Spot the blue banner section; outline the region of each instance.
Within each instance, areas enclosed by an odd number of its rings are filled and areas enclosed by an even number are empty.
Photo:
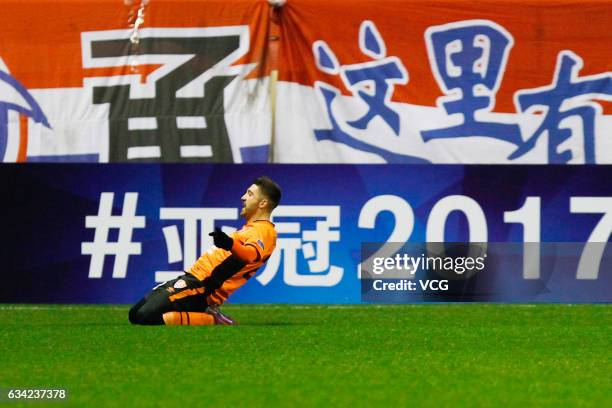
[[[360,282],[361,245],[366,242],[428,242],[572,243],[567,267],[536,270],[517,261],[517,272],[505,277],[486,298],[446,299],[514,302],[612,302],[612,274],[604,262],[609,256],[604,245],[585,244],[589,242],[608,242],[612,228],[611,166],[523,166],[329,165],[127,164],[118,165],[80,164],[0,165],[2,198],[1,202],[3,271],[0,302],[133,303],[159,282],[170,279],[187,269],[212,243],[208,234],[216,225],[228,231],[241,227],[240,198],[255,177],[267,174],[283,187],[283,199],[273,216],[279,236],[276,250],[263,269],[229,299],[237,303],[362,303],[362,286]],[[545,266],[549,252],[544,244],[540,253]],[[589,267],[580,268],[580,258],[589,259]],[[536,286],[542,290],[525,290]]]

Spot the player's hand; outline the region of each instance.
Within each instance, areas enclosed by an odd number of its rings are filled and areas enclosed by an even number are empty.
[[[233,245],[233,239],[225,233],[218,227],[216,227],[214,232],[209,233],[209,236],[212,236],[214,241],[214,245],[219,248],[221,248],[230,251]]]

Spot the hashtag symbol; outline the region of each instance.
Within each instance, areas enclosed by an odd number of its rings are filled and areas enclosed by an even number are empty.
[[[122,211],[122,215],[112,215],[112,208],[114,193],[110,192],[102,192],[100,198],[99,210],[97,215],[87,216],[85,221],[86,227],[94,229],[94,242],[83,242],[81,246],[81,255],[91,255],[91,259],[89,271],[89,278],[101,278],[103,273],[104,258],[109,255],[114,255],[113,278],[126,278],[129,255],[141,255],[141,243],[132,242],[132,233],[135,228],[145,228],[145,216],[135,216],[138,197],[138,193],[125,193]],[[117,242],[108,242],[110,228],[119,230]]]

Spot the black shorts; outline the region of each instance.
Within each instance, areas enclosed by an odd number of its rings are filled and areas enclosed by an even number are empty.
[[[208,306],[205,293],[206,291],[202,281],[198,280],[195,276],[185,273],[177,278],[158,285],[151,290],[144,298],[131,308],[129,315],[130,321],[135,324],[163,324],[163,314],[171,311],[186,312],[205,312]]]
[[[186,273],[177,278],[158,285],[150,292],[145,296],[145,300],[149,297],[166,297],[173,306],[172,311],[193,312],[205,312],[208,305],[204,295],[205,289],[202,282],[193,275]]]

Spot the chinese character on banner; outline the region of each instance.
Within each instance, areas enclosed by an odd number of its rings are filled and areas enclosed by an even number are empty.
[[[332,128],[326,129],[314,129],[316,140],[329,140],[349,146],[355,149],[376,154],[389,163],[426,163],[426,160],[388,150],[359,138],[358,131],[367,129],[373,121],[377,120],[393,132],[394,136],[400,136],[400,116],[391,103],[391,99],[396,85],[404,85],[408,83],[408,73],[400,59],[394,56],[387,56],[386,44],[373,22],[367,20],[362,22],[359,33],[359,49],[370,61],[341,66],[334,53],[325,41],[320,40],[313,43],[312,48],[318,69],[329,75],[339,75],[344,85],[356,99],[360,100],[366,109],[365,113],[353,120],[344,120],[339,117],[339,110],[335,110],[331,107],[341,94],[340,90],[329,84],[319,81],[314,84],[322,100]]]
[[[284,274],[284,282],[289,286],[307,287],[316,286],[327,287],[334,286],[340,282],[344,271],[342,267],[330,264],[331,243],[340,241],[340,206],[280,206],[275,210],[272,221],[275,223],[278,234],[277,247],[268,261],[263,271],[255,278],[263,285],[267,285],[276,275],[282,263]],[[298,257],[299,251],[307,263],[308,271],[298,270]],[[310,223],[314,222],[314,229],[308,229],[304,226],[306,219],[310,219]],[[284,218],[297,219],[294,221],[277,221]]]
[[[531,136],[514,151],[509,158],[514,159],[522,156],[534,148],[539,138],[544,134],[548,133],[548,159],[550,163],[567,163],[575,157],[569,149],[559,151],[560,146],[574,135],[571,129],[562,127],[560,122],[572,117],[577,117],[581,119],[584,154],[584,163],[589,164],[595,164],[595,129],[596,117],[601,115],[602,110],[600,105],[594,102],[594,99],[612,100],[612,73],[608,72],[602,74],[579,77],[579,72],[583,65],[582,59],[574,53],[566,50],[559,53],[553,82],[551,85],[529,90],[523,90],[516,93],[517,108],[522,113],[544,110],[540,125]]]
[[[167,226],[162,229],[166,244],[169,264],[183,261],[181,270],[169,271],[157,271],[155,277],[156,282],[162,282],[173,279],[180,275],[194,264],[199,256],[213,246],[212,238],[208,234],[214,230],[216,220],[234,220],[238,218],[238,210],[234,208],[160,208],[160,220],[183,220],[183,238],[179,237],[179,231],[176,225]],[[200,244],[198,248],[198,223],[199,225],[199,235]],[[224,228],[228,233],[233,231]]]
[[[224,115],[224,93],[227,86],[240,74],[241,66],[233,65],[248,49],[248,26],[200,28],[147,28],[139,30],[138,49],[134,51],[130,38],[131,30],[116,30],[87,32],[82,34],[84,68],[113,68],[120,73],[119,67],[131,66],[130,75],[116,75],[109,77],[90,77],[85,80],[86,86],[91,89],[93,103],[108,105],[109,113],[109,136],[108,161],[219,162],[233,162],[233,157]],[[151,67],[157,68],[149,73]]]
[[[490,112],[495,105],[495,98],[505,71],[509,51],[513,44],[513,37],[504,28],[493,22],[484,20],[468,20],[428,28],[425,35],[430,62],[436,81],[446,95],[438,99],[438,105],[444,108],[449,115],[461,115],[463,122],[450,127],[421,131],[424,142],[436,139],[480,136],[502,140],[517,145],[522,142],[519,125],[478,120],[475,115],[481,111]]]

